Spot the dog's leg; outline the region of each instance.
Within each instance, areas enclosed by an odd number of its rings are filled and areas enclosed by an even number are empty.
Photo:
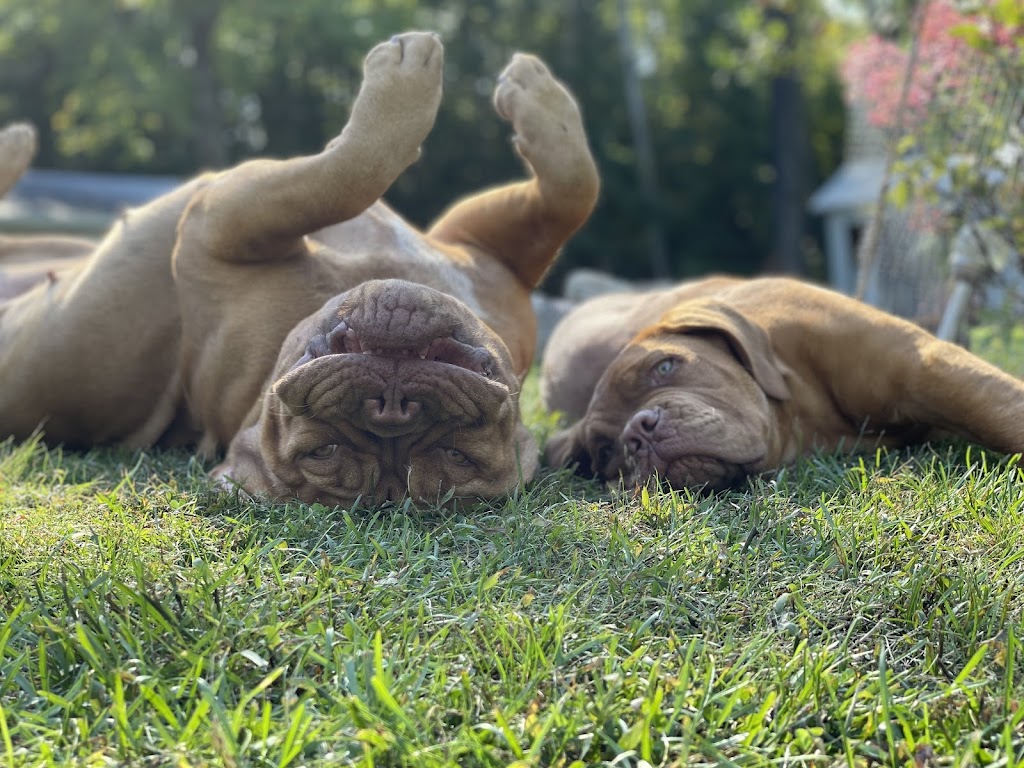
[[[1024,453],[1024,383],[959,346],[939,339],[906,321],[861,309],[855,314],[843,315],[842,332],[833,337],[818,363],[821,371],[827,371],[833,400],[855,424],[862,424],[869,434],[890,434],[897,445],[905,429],[914,441],[914,425],[928,427],[936,437],[953,434],[1002,453]],[[855,352],[857,360],[872,361],[863,369],[850,369],[850,359]]]
[[[20,243],[0,236],[0,302],[11,299],[29,290],[37,284],[56,281],[65,270],[79,268],[94,247],[89,241],[69,238],[45,237],[20,239]]]
[[[32,126],[26,123],[14,123],[0,130],[0,197],[4,196],[20,178],[28,167],[35,153],[36,147],[36,135]]]
[[[364,79],[346,126],[321,154],[282,161],[264,160],[250,161],[220,175],[196,195],[182,220],[179,249],[207,253],[215,258],[232,262],[257,262],[287,257],[302,249],[302,236],[357,216],[379,199],[401,172],[418,158],[421,144],[434,123],[442,89],[443,47],[435,34],[405,33],[375,47],[364,62]]]
[[[599,187],[598,174],[587,144],[580,113],[571,95],[536,57],[517,53],[499,78],[494,97],[496,112],[511,123],[515,133],[513,143],[531,171],[532,179],[486,191],[458,203],[437,221],[429,234],[440,241],[478,248],[503,261],[530,289],[538,284],[563,244],[585,222],[595,204]]]
[[[911,417],[917,411],[928,422],[992,449],[1010,453],[1024,453],[1024,383],[957,345],[929,337],[918,345],[916,359],[921,362],[915,376],[911,375],[907,404]]]
[[[89,255],[96,246],[96,242],[85,238],[56,235],[28,235],[26,236],[0,236],[0,269],[10,265],[36,264],[50,260],[57,260],[63,265],[69,264],[73,261]]]

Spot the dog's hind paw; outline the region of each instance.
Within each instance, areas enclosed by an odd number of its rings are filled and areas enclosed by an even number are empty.
[[[18,181],[29,165],[36,151],[36,132],[32,125],[25,123],[13,123],[0,130],[0,198]]]
[[[494,105],[497,113],[511,124],[515,132],[513,141],[517,149],[539,176],[561,175],[578,165],[583,155],[589,156],[580,112],[573,98],[563,85],[556,80],[543,62],[532,54],[516,53],[499,77],[494,96]]]

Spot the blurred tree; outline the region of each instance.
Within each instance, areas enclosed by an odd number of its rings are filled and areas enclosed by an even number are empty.
[[[421,160],[389,191],[389,200],[415,223],[428,223],[456,196],[520,175],[521,169],[506,140],[510,132],[488,105],[496,77],[514,50],[527,49],[543,57],[578,96],[604,183],[598,213],[570,245],[549,278],[555,284],[569,267],[586,264],[638,278],[652,275],[647,250],[649,222],[660,222],[673,276],[713,271],[751,272],[763,267],[771,253],[780,173],[779,136],[793,149],[811,148],[813,163],[802,187],[787,196],[792,214],[804,191],[829,172],[838,159],[843,112],[833,73],[838,27],[810,0],[785,2],[781,38],[766,17],[768,0],[632,0],[627,4],[633,61],[624,63],[617,36],[622,27],[618,0],[433,0],[292,0],[0,0],[0,121],[30,118],[41,130],[40,166],[188,174],[257,154],[280,156],[317,151],[342,127],[360,81],[362,57],[375,42],[409,28],[435,29],[446,42],[445,100]],[[651,204],[637,182],[641,158],[631,126],[623,71],[635,74],[647,120],[658,198]],[[773,89],[783,75],[799,85],[802,103],[790,108],[775,94],[776,151],[773,156]],[[793,264],[805,262],[815,249],[797,234]]]
[[[628,0],[617,0],[619,50],[623,75],[624,93],[636,158],[637,174],[646,222],[647,245],[652,275],[656,278],[663,279],[669,277],[670,273],[663,229],[657,210],[658,206],[658,186],[654,151],[647,116],[647,110],[639,78],[636,46],[633,38],[632,23]]]

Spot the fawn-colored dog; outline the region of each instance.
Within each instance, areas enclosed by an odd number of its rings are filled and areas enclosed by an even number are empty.
[[[39,265],[30,289],[7,281],[9,297],[0,304],[0,435],[28,436],[41,425],[47,440],[81,446],[109,443],[137,446],[192,443],[205,456],[227,451],[214,473],[258,495],[333,504],[413,498],[490,497],[508,492],[537,469],[536,445],[520,421],[518,394],[533,355],[536,331],[529,295],[571,234],[588,218],[597,197],[598,180],[575,102],[537,58],[517,53],[498,81],[494,106],[513,128],[515,146],[531,171],[529,179],[460,199],[423,234],[378,202],[397,176],[418,157],[420,145],[433,125],[442,90],[442,45],[432,33],[407,33],[375,47],[366,58],[363,83],[344,131],[320,154],[281,161],[258,160],[199,178],[121,218],[91,253],[56,272],[51,261]],[[39,242],[23,241],[0,254],[0,275],[9,275],[25,253],[40,255]],[[8,145],[22,145],[24,128],[11,128]]]
[[[749,475],[775,470],[812,451],[872,449],[877,445],[900,446],[955,434],[1000,452],[1024,452],[1024,384],[956,345],[939,340],[916,325],[829,290],[785,278],[736,279],[716,276],[657,292],[602,296],[580,306],[557,326],[546,350],[540,388],[546,407],[564,412],[574,423],[548,441],[547,460],[560,466],[576,462],[582,471],[634,484],[656,475],[673,486],[721,489]]]

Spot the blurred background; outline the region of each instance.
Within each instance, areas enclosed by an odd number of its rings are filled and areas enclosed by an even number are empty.
[[[893,0],[454,0],[0,0],[0,121],[31,120],[41,133],[35,169],[129,174],[107,177],[113,197],[128,203],[203,169],[221,168],[255,155],[280,157],[317,151],[342,128],[361,79],[361,59],[375,43],[407,29],[434,29],[446,44],[445,99],[421,160],[388,192],[388,202],[414,223],[425,225],[456,197],[518,176],[522,171],[508,141],[510,130],[494,114],[489,101],[495,78],[515,49],[539,54],[577,96],[604,184],[599,208],[547,279],[553,287],[574,267],[587,266],[636,280],[677,278],[715,271],[797,273],[832,282],[853,293],[854,252],[892,163],[886,149],[908,129],[898,114],[908,109],[905,97],[883,116],[851,111],[851,94],[861,85],[861,100],[879,100],[877,78],[888,68],[890,93],[907,66],[863,48],[865,39],[907,54],[921,35],[920,16],[927,1]],[[997,0],[1010,23],[1020,0]],[[156,175],[149,187],[134,174]]]

